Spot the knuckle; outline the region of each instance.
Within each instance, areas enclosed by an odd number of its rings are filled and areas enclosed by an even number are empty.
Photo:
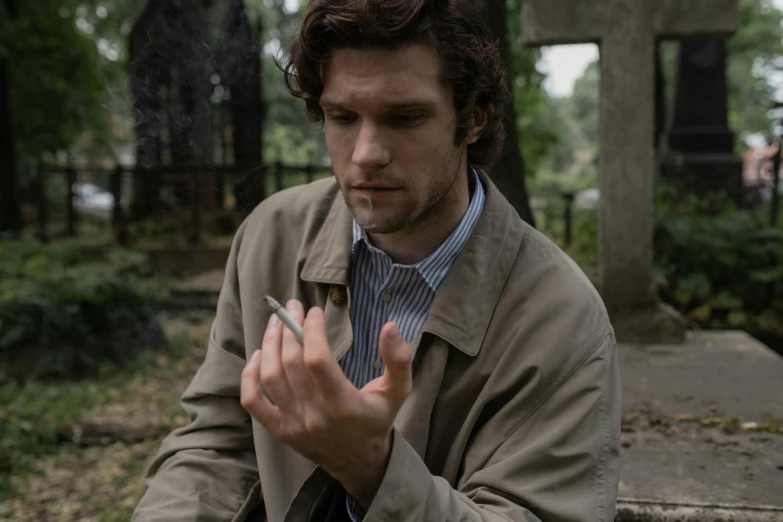
[[[285,351],[282,355],[282,362],[285,367],[294,368],[300,367],[303,365],[301,355],[293,351]]]
[[[272,326],[267,328],[262,339],[262,346],[267,345],[274,343],[278,336],[277,327]]]
[[[294,443],[295,442],[302,439],[307,435],[307,431],[306,427],[302,422],[296,421],[287,427],[285,430],[284,436],[286,440],[282,442]]]
[[[255,397],[246,392],[241,394],[240,399],[240,403],[242,407],[246,410],[252,408],[255,403]]]
[[[250,365],[246,365],[243,369],[241,373],[241,378],[245,379],[253,377],[254,373],[253,368],[252,369]]]
[[[342,407],[334,407],[324,410],[330,422],[337,424],[347,423],[352,417],[352,413],[348,408]]]
[[[305,418],[305,428],[308,433],[313,434],[322,434],[327,431],[328,425],[326,421],[322,416],[318,415],[311,415]]]
[[[284,444],[288,445],[292,444],[295,440],[293,433],[290,430],[284,429],[280,429],[275,433],[272,434],[276,439]]]
[[[312,355],[306,356],[304,362],[308,369],[312,371],[319,372],[325,370],[329,362],[328,358],[320,354],[316,354]]]
[[[267,388],[274,387],[278,386],[283,381],[282,376],[280,372],[273,370],[266,370],[262,369],[260,378],[262,382]]]

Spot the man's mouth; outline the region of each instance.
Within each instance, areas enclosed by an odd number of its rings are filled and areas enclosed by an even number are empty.
[[[360,184],[352,187],[352,191],[358,195],[367,198],[377,199],[380,198],[389,197],[398,194],[402,189],[394,187],[375,185],[368,185]]]

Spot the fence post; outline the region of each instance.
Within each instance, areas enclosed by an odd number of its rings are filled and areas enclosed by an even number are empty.
[[[282,191],[284,187],[283,184],[283,166],[282,162],[278,159],[275,163],[275,172],[276,190],[277,192]]]
[[[124,218],[122,206],[122,184],[123,170],[121,166],[117,165],[111,175],[110,186],[114,201],[114,205],[112,211],[112,227],[116,241],[123,246],[128,243],[128,238],[127,229]]]
[[[314,165],[311,163],[306,166],[306,170],[307,182],[311,184],[314,180]]]
[[[44,168],[36,162],[33,165],[35,179],[37,180],[37,188],[36,192],[37,208],[36,214],[38,230],[37,233],[37,239],[44,243],[48,243],[50,239],[47,228],[48,220],[48,202],[46,196],[46,177],[44,173]]]
[[[565,205],[564,217],[565,229],[565,233],[564,244],[566,247],[570,247],[572,242],[572,209],[574,198],[574,192],[564,192],[562,195]]]
[[[773,228],[777,226],[779,216],[780,194],[779,196],[780,184],[781,158],[783,154],[783,137],[778,142],[778,147],[773,160],[773,182],[770,220],[770,224]]]
[[[66,169],[67,197],[66,206],[67,228],[67,235],[74,237],[77,235],[76,228],[76,215],[74,207],[74,199],[75,195],[73,186],[76,181],[76,175],[75,171],[69,163]]]
[[[191,184],[191,223],[188,232],[188,242],[192,245],[199,244],[201,239],[200,234],[201,230],[200,215],[199,172],[198,167],[193,167],[192,173],[193,181]]]

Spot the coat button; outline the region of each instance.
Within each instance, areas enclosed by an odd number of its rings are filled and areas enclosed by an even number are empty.
[[[346,299],[346,292],[341,289],[335,289],[330,292],[329,297],[333,304],[337,305],[341,305],[345,303]]]

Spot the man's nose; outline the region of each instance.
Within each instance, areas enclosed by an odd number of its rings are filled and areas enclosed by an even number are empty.
[[[364,120],[361,124],[356,141],[352,158],[354,164],[361,168],[375,168],[387,165],[391,159],[389,149],[385,141],[381,131],[377,125],[370,121]]]

